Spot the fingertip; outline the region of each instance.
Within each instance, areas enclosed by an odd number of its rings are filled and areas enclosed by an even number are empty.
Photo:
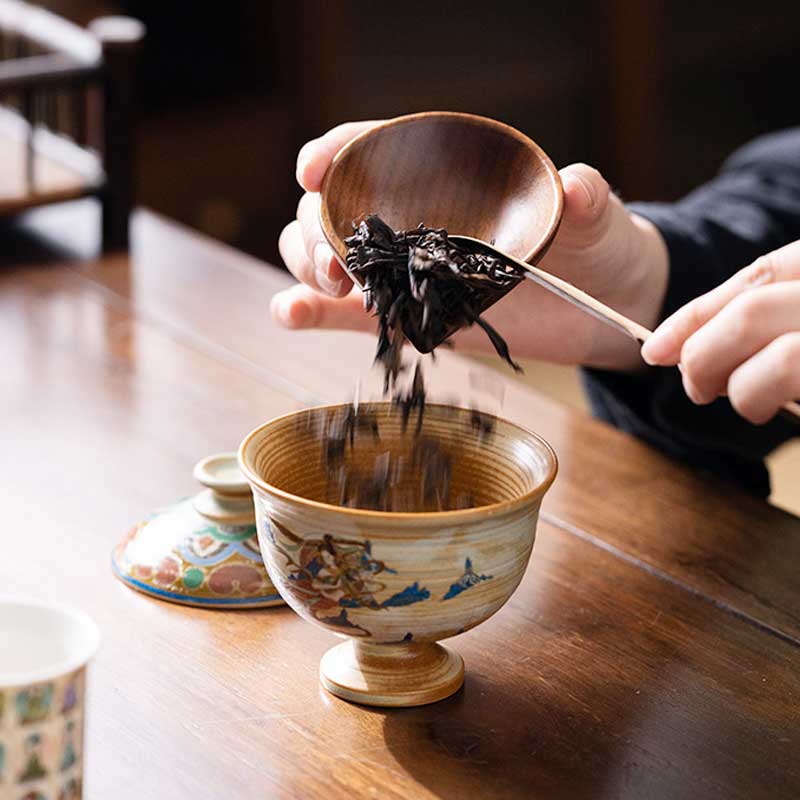
[[[667,358],[669,354],[669,347],[661,336],[652,335],[643,345],[641,351],[641,357],[649,366],[665,366]]]
[[[594,195],[590,190],[589,186],[576,175],[570,172],[565,172],[562,176],[562,181],[565,197],[565,209],[580,211],[590,208],[594,205],[595,199]]]
[[[649,339],[642,347],[640,353],[642,359],[648,366],[660,366],[658,354],[653,352],[652,348],[648,348]]]
[[[777,407],[773,408],[771,407],[767,410],[762,410],[745,414],[738,411],[747,421],[756,426],[763,426],[773,418],[780,409]]]
[[[286,312],[286,307],[283,295],[283,293],[278,293],[271,298],[270,305],[270,314],[275,321],[282,325],[287,326],[287,321],[288,315]]]
[[[303,182],[301,184],[306,191],[314,193],[320,192],[324,175],[327,168],[327,164],[322,164],[318,158],[311,158],[303,164]]]
[[[348,293],[352,285],[351,279],[342,267],[331,246],[325,240],[316,242],[313,249],[312,256],[318,278],[325,286],[327,293],[341,296]],[[336,291],[327,289],[331,284],[337,287]]]
[[[305,190],[311,192],[319,192],[328,167],[338,151],[354,137],[378,124],[378,121],[359,121],[343,123],[333,128],[322,136],[309,142],[301,148],[298,158],[298,164],[297,173],[298,181]]]
[[[306,172],[309,164],[308,149],[308,144],[303,146],[298,154],[296,165],[296,178],[297,182],[304,190],[309,191],[306,179]]]
[[[642,345],[641,354],[644,361],[652,366],[676,366],[681,359],[681,350],[685,340],[679,335],[680,327],[676,321],[676,315],[673,314],[661,323]]]
[[[328,268],[327,274],[329,279],[333,282],[339,285],[339,289],[336,295],[338,297],[344,297],[352,290],[353,282],[351,278],[335,256],[332,256]]]
[[[691,379],[685,374],[682,375],[682,381],[685,392],[692,402],[697,405],[704,405],[709,402],[699,391]]]
[[[299,185],[307,192],[315,193],[319,191],[322,177],[324,170],[320,171],[318,153],[317,155],[319,139],[315,139],[306,143],[298,153],[296,171],[296,179]]]
[[[305,144],[298,155],[297,176],[298,182],[305,191],[311,193],[316,193],[320,192],[323,179],[335,151],[330,153],[330,143],[326,141],[326,137],[321,137]]]
[[[307,327],[313,311],[304,299],[293,297],[290,291],[277,293],[272,299],[270,305],[270,310],[273,317],[278,323],[289,329],[297,329]]]

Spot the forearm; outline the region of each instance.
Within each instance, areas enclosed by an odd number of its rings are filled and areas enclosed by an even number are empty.
[[[617,284],[608,293],[608,303],[618,312],[650,329],[659,322],[668,282],[669,257],[665,243],[658,229],[647,219],[621,208],[626,217],[625,224],[631,227],[631,235],[627,237],[627,246],[624,251],[614,255],[626,265],[617,279]],[[635,373],[640,371],[643,365],[637,344],[599,322],[595,335],[588,337],[589,344],[582,362],[583,366],[625,373]]]

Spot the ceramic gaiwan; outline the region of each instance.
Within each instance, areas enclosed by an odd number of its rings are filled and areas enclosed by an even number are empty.
[[[327,477],[320,459],[315,419],[336,407],[308,409],[275,419],[251,432],[239,448],[239,463],[254,493],[259,542],[271,578],[290,606],[302,617],[347,639],[324,654],[320,668],[321,683],[332,693],[347,700],[378,706],[414,706],[441,700],[458,690],[464,679],[462,657],[436,642],[470,629],[490,617],[508,600],[523,576],[533,546],[540,502],[558,470],[554,452],[542,438],[515,425],[497,418],[494,434],[484,439],[470,426],[470,410],[434,405],[426,407],[422,433],[458,450],[453,463],[452,492],[473,491],[478,507],[463,510],[422,513],[392,513],[346,508],[325,503]],[[372,405],[378,416],[382,446],[401,452],[410,447],[414,432],[401,433],[399,416],[387,402]],[[350,457],[359,461],[358,439]]]
[[[252,496],[249,485],[239,470],[235,453],[221,453],[204,459],[195,465],[194,478],[206,488],[196,495],[157,512],[148,520],[133,527],[113,551],[112,564],[115,575],[132,588],[159,599],[189,605],[218,608],[254,608],[283,604],[266,571],[258,545]]]

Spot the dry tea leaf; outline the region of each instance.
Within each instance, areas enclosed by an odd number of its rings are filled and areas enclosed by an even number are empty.
[[[475,499],[468,491],[451,498],[453,453],[439,441],[422,435],[426,394],[420,360],[405,391],[397,385],[406,368],[402,360],[403,346],[408,339],[421,353],[431,352],[459,328],[476,324],[484,330],[499,355],[519,372],[501,335],[479,315],[483,310],[524,278],[520,271],[491,256],[469,251],[450,242],[446,231],[419,226],[416,230],[395,232],[376,215],[369,215],[348,239],[347,268],[361,280],[366,310],[374,310],[378,320],[378,341],[375,360],[384,369],[384,394],[392,393],[392,402],[402,417],[402,431],[405,435],[412,413],[417,412],[413,444],[408,458],[383,450],[373,460],[371,469],[358,469],[347,454],[357,448],[360,437],[368,437],[374,445],[380,442],[379,421],[374,411],[358,402],[358,390],[353,404],[330,414],[323,424],[321,454],[329,479],[328,490],[332,500],[343,506],[383,511],[449,510],[474,507]],[[493,434],[494,420],[473,408],[469,426],[481,441]]]

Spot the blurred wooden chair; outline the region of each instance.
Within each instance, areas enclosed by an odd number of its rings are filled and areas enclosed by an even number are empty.
[[[128,222],[133,200],[133,160],[135,140],[135,108],[134,75],[145,26],[135,19],[124,17],[97,18],[86,30],[42,9],[17,0],[0,0],[0,216],[12,215],[39,205],[89,196],[99,197],[102,207],[102,239],[104,250],[128,247]]]

